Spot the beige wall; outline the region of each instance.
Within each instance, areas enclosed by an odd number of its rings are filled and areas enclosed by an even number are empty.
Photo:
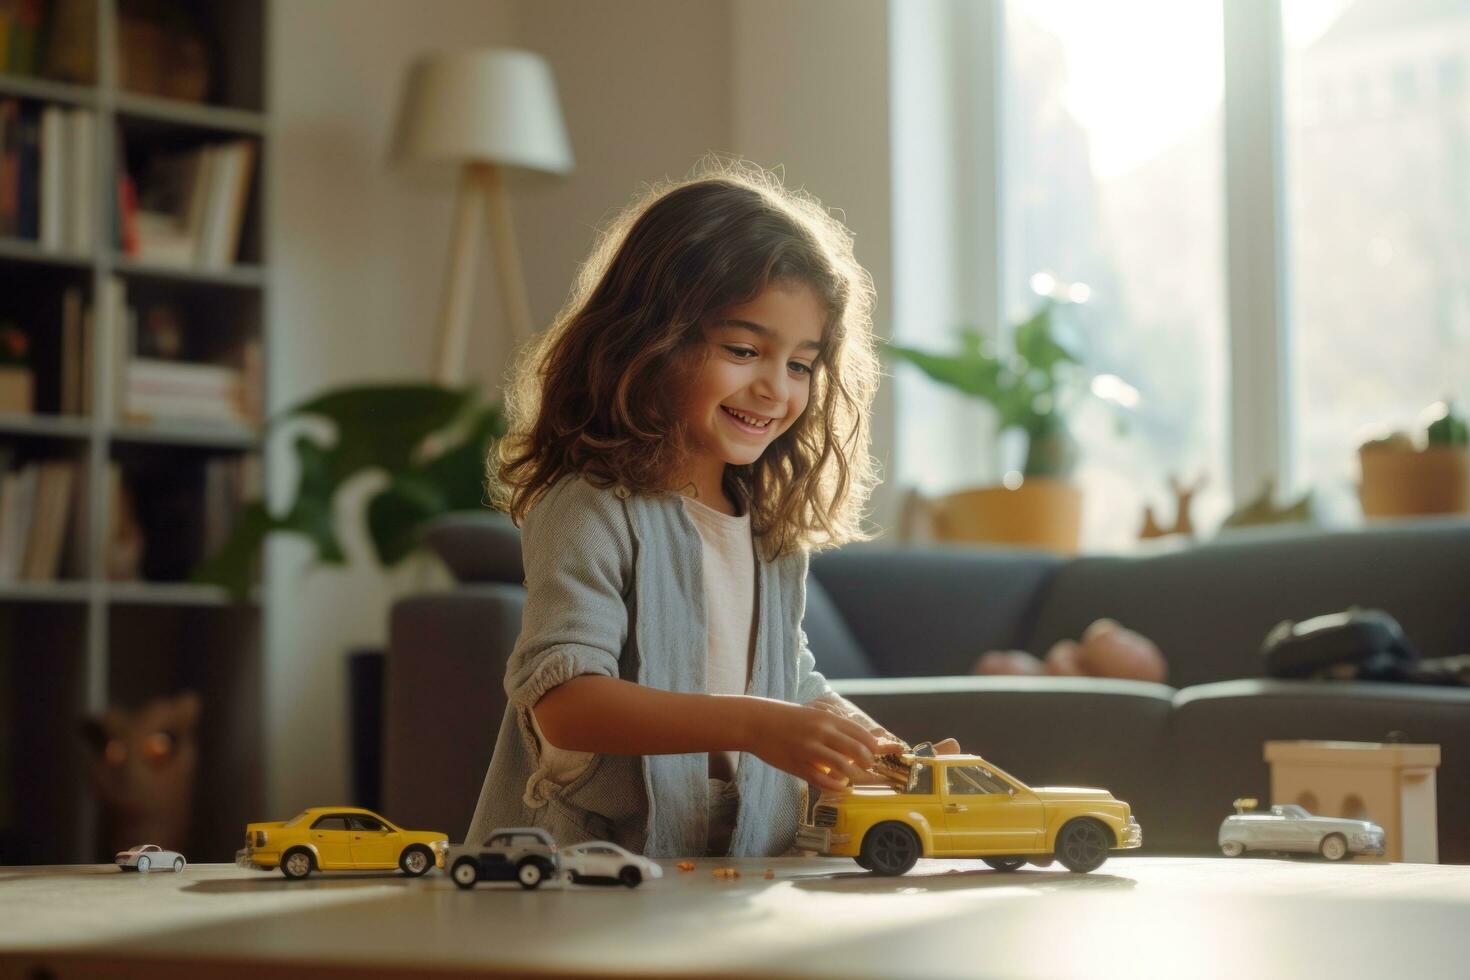
[[[595,229],[636,194],[642,184],[664,177],[682,177],[705,151],[729,149],[731,136],[730,7],[728,0],[621,0],[615,3],[589,3],[584,0],[529,0],[516,5],[517,42],[546,56],[555,75],[576,160],[576,173],[555,187],[516,197],[513,207],[534,319],[538,327],[548,323],[567,298],[575,272],[592,244]]]
[[[426,188],[388,171],[384,158],[401,72],[420,51],[445,46],[511,43],[513,4],[507,0],[313,0],[272,4],[270,81],[275,133],[269,145],[273,172],[270,230],[272,346],[270,357],[273,408],[283,407],[331,385],[368,380],[423,378],[431,369],[433,325],[447,248],[452,198],[441,188]],[[345,656],[352,648],[385,643],[387,605],[412,574],[386,579],[375,570],[362,534],[350,533],[344,539],[353,560],[346,569],[312,569],[306,547],[295,539],[277,540],[268,551],[269,617],[266,626],[267,800],[271,814],[283,814],[302,806],[348,801]],[[296,480],[285,439],[276,439],[271,450],[271,489],[278,499]],[[483,364],[488,302],[483,290],[476,306],[476,356]],[[355,531],[362,523],[354,518],[370,485],[358,485],[340,525]]]
[[[736,0],[733,7],[733,145],[743,155],[767,167],[783,166],[787,186],[803,187],[840,215],[855,234],[855,255],[873,276],[877,297],[874,319],[878,337],[890,336],[892,255],[887,52],[888,0]],[[883,480],[891,479],[893,458],[891,384],[880,385],[873,422],[873,448]],[[896,526],[896,495],[886,482],[875,493],[870,510],[877,529]]]
[[[371,379],[427,376],[451,219],[451,188],[422,185],[389,172],[383,160],[400,74],[414,55],[434,47],[515,44],[547,57],[556,77],[576,159],[576,173],[561,183],[516,189],[512,207],[535,323],[546,324],[563,302],[597,227],[651,179],[683,175],[708,150],[739,153],[765,166],[785,165],[787,179],[844,211],[879,290],[878,325],[886,333],[890,273],[885,0],[617,0],[424,0],[418,3],[317,0],[275,3],[273,92],[275,109],[273,229],[274,405],[280,407],[327,385]],[[299,542],[276,543],[269,554],[272,619],[268,625],[268,795],[271,812],[348,799],[344,658],[353,647],[382,645],[392,598],[414,588],[444,584],[430,561],[387,578],[375,572],[360,534],[346,542],[355,559],[349,568],[309,571]],[[480,267],[468,372],[489,386],[499,382],[510,354],[499,338],[500,307],[487,257]],[[892,449],[886,389],[875,422],[875,451],[886,464]],[[278,495],[295,483],[288,454],[276,447],[271,487]],[[340,518],[351,528],[369,485],[357,486]],[[885,486],[874,504],[883,524],[891,496]]]

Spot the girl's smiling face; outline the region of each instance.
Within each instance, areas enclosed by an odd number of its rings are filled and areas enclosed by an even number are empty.
[[[686,395],[685,409],[695,453],[694,471],[690,476],[702,501],[715,506],[724,499],[721,480],[725,464],[742,465],[755,462],[771,442],[795,423],[806,408],[827,314],[811,288],[803,284],[773,284],[749,302],[722,309],[702,326],[706,349],[703,365],[694,377]]]

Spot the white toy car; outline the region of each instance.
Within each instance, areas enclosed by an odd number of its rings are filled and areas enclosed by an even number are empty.
[[[1236,814],[1224,818],[1219,831],[1218,842],[1223,855],[1236,858],[1248,850],[1265,851],[1319,853],[1330,861],[1340,860],[1351,854],[1384,855],[1386,838],[1382,828],[1371,821],[1315,816],[1297,804],[1273,805],[1268,813],[1251,812],[1257,801],[1245,798],[1236,802]]]
[[[615,844],[593,841],[570,846],[560,850],[561,865],[573,883],[624,885],[630,888],[637,887],[644,879],[655,879],[662,876],[662,869],[658,864],[644,857],[634,854]]]
[[[134,870],[147,873],[151,870],[169,870],[181,873],[187,865],[184,856],[174,851],[166,850],[155,844],[142,844],[117,853],[115,862],[123,870]]]

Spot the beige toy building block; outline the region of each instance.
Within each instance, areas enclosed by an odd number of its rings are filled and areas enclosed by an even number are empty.
[[[1271,766],[1272,799],[1274,804],[1296,803],[1315,815],[1371,820],[1384,828],[1387,859],[1395,862],[1438,863],[1436,800],[1436,771],[1442,758],[1438,744],[1370,743],[1329,741],[1266,741],[1264,757]]]

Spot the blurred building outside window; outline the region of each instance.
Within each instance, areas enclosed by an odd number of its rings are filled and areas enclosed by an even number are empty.
[[[1297,433],[1293,454],[1299,488],[1312,487],[1325,514],[1337,522],[1356,518],[1356,449],[1361,442],[1397,428],[1423,435],[1422,411],[1436,400],[1452,396],[1462,411],[1470,407],[1470,97],[1465,80],[1470,51],[1470,0],[1282,0],[1284,63],[1283,84],[1292,409]]]
[[[1231,509],[1231,396],[1250,388],[1231,379],[1225,224],[1223,96],[1226,49],[1221,0],[1005,0],[1000,41],[1002,106],[997,127],[1002,322],[1012,324],[1037,304],[1036,282],[1085,283],[1090,300],[1070,318],[1091,369],[1117,375],[1139,391],[1139,404],[1132,417],[1096,400],[1071,420],[1083,452],[1076,476],[1087,492],[1082,546],[1089,551],[1128,548],[1136,538],[1142,507],[1152,502],[1166,524],[1173,518],[1168,478],[1208,480],[1195,499],[1195,526],[1208,535]],[[1281,213],[1266,216],[1283,230],[1284,403],[1273,423],[1287,443],[1278,501],[1312,489],[1324,523],[1344,526],[1358,522],[1356,448],[1364,440],[1393,428],[1422,430],[1422,410],[1446,395],[1470,406],[1470,0],[1281,0]],[[1019,448],[1002,446],[1002,469],[1017,465]]]
[[[1222,34],[1220,0],[1120,0],[1102,5],[1079,0],[1008,0],[1005,9],[1001,130],[1002,302],[1008,325],[1036,306],[1038,285],[1085,283],[1088,301],[1064,314],[1091,369],[1119,377],[1138,391],[1138,407],[1131,413],[1097,399],[1086,399],[1070,423],[1081,450],[1076,479],[1084,488],[1083,550],[1124,550],[1136,541],[1144,505],[1152,503],[1163,524],[1173,523],[1172,475],[1189,484],[1205,478],[1192,508],[1196,527],[1211,528],[1230,510],[1227,425],[1228,370],[1223,249]]]

